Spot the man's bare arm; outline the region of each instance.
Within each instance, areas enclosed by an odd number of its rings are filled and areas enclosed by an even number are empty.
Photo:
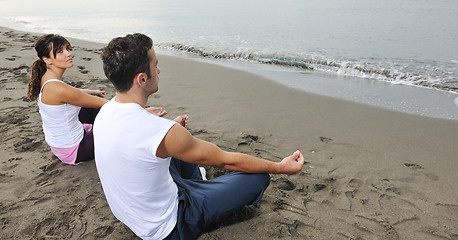
[[[304,163],[303,155],[298,151],[287,157],[278,163],[254,157],[246,154],[234,152],[227,152],[222,150],[214,144],[195,138],[184,128],[178,125],[174,125],[164,138],[159,147],[156,155],[163,158],[168,157],[174,157],[182,160],[188,162],[204,165],[220,167],[225,169],[253,173],[276,173],[295,174],[300,172]]]

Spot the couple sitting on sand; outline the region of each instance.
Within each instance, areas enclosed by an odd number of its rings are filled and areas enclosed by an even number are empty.
[[[137,235],[144,239],[194,239],[204,232],[209,225],[230,214],[248,204],[256,204],[261,198],[270,181],[268,173],[296,174],[301,171],[304,161],[303,155],[298,151],[276,163],[244,154],[223,151],[214,144],[195,138],[186,130],[188,116],[179,116],[172,121],[161,117],[167,113],[160,108],[145,108],[148,97],[157,91],[160,71],[151,38],[139,33],[113,39],[102,51],[103,66],[105,74],[115,87],[117,95],[110,101],[104,99],[105,91],[78,89],[63,83],[62,76],[66,69],[73,66],[70,44],[66,39],[58,35],[50,34],[42,36],[37,40],[35,47],[39,59],[34,62],[29,88],[28,96],[31,101],[37,100],[43,123],[45,139],[54,154],[64,163],[76,165],[95,158],[97,170],[109,205],[114,215]],[[205,182],[197,164],[219,167],[235,171]]]

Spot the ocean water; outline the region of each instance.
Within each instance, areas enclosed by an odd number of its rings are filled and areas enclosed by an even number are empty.
[[[458,0],[387,0],[383,1],[361,0],[283,0],[240,0],[222,1],[200,0],[154,0],[68,1],[44,0],[40,1],[0,0],[0,25],[22,30],[49,33],[58,33],[65,36],[106,43],[113,38],[134,32],[142,32],[152,37],[159,53],[178,55],[225,65],[257,73],[289,86],[303,90],[406,112],[440,118],[458,119]]]

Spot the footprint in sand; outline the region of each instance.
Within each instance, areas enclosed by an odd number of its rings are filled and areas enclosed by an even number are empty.
[[[48,231],[56,225],[58,221],[54,218],[49,218],[49,217],[39,222],[35,227],[34,232],[33,232],[35,237],[44,236],[46,236]]]
[[[379,224],[386,223],[393,227],[393,231],[395,227],[404,228],[408,228],[413,229],[417,227],[419,218],[423,210],[411,202],[400,198],[396,196],[381,195],[378,201],[380,205],[380,210],[383,217],[383,222],[378,219]]]
[[[253,142],[257,142],[259,139],[259,137],[254,135],[246,134],[242,134],[242,135],[238,137],[238,142],[236,150],[238,152],[247,153],[251,153],[254,151],[251,146],[251,145]]]
[[[82,88],[84,84],[83,83],[82,81],[79,81],[75,82],[69,82],[68,84],[76,88]]]
[[[80,73],[85,74],[89,73],[89,70],[85,69],[85,67],[83,66],[78,66],[78,67]]]
[[[401,193],[398,188],[393,185],[389,179],[378,179],[378,180],[373,182],[371,185],[372,186],[374,190],[376,190],[381,193],[385,194],[386,193],[393,193],[398,195],[402,194]]]
[[[81,239],[81,236],[85,234],[87,229],[87,219],[82,216],[75,215],[77,216],[73,216],[73,221],[69,224],[71,228],[72,232],[72,235],[74,235],[78,236],[78,239]]]
[[[53,162],[49,164],[47,164],[43,166],[39,167],[39,170],[40,168],[43,172],[50,171],[51,171],[57,168],[60,164],[60,163],[56,161],[57,162]]]
[[[15,150],[17,153],[29,151],[32,151],[41,146],[42,142],[40,141],[33,141],[35,140],[28,137],[26,137],[26,138],[19,141],[14,144]]]
[[[53,182],[50,182],[50,179],[52,179],[57,176],[59,176],[62,172],[62,170],[58,169],[54,169],[56,170],[49,171],[45,171],[41,173],[37,176],[35,178],[36,181],[35,182],[37,186],[46,186],[54,184]]]
[[[96,229],[95,229],[93,233],[91,233],[96,239],[103,238],[107,236],[113,232],[114,230],[115,229],[111,226],[101,226]]]
[[[245,153],[249,153],[253,151],[252,150],[250,146],[250,143],[248,142],[239,142],[237,145],[236,151],[239,152]]]
[[[19,58],[22,58],[20,56],[14,55],[13,56],[5,58],[6,60],[10,61],[14,61]]]
[[[15,61],[17,59],[12,57],[10,58],[5,58],[6,60],[11,61]]]
[[[426,170],[420,165],[412,163],[404,163],[405,166],[411,169],[421,173],[423,174],[430,179],[434,181],[438,181],[439,179],[439,177],[431,173]]]
[[[6,41],[1,41],[0,43],[1,47],[0,48],[0,52],[3,52],[7,50],[13,46],[13,45]]]
[[[416,164],[408,163],[404,163],[405,166],[412,169],[425,169],[421,166]]]
[[[359,188],[363,185],[363,181],[362,180],[353,178],[353,179],[350,180],[348,184],[349,187],[355,188]]]
[[[330,143],[334,140],[333,139],[325,137],[320,136],[320,141],[326,143]]]
[[[7,182],[9,178],[12,178],[13,176],[6,173],[0,173],[0,182]]]
[[[275,183],[279,189],[287,191],[291,191],[295,189],[296,187],[294,183],[285,178],[281,177],[281,178],[274,180],[273,179],[273,183]]]
[[[3,114],[5,115],[1,116],[0,117],[0,123],[4,122],[8,124],[11,124],[24,125],[24,121],[28,119],[29,117],[22,111],[25,110],[20,108],[19,110],[15,109],[9,112]]]
[[[19,164],[15,163],[15,164],[3,166],[2,169],[3,172],[5,172],[16,168]]]

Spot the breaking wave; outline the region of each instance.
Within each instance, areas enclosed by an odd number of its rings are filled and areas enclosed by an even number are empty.
[[[364,59],[360,60],[348,59],[335,59],[319,56],[303,54],[280,54],[266,53],[247,50],[229,51],[224,51],[210,50],[204,47],[172,43],[163,43],[157,45],[161,48],[189,53],[195,55],[206,58],[228,60],[246,61],[279,66],[292,68],[307,71],[315,71],[324,72],[341,76],[357,77],[362,78],[390,82],[394,84],[399,84],[431,88],[456,93],[458,93],[458,80],[454,72],[454,66],[446,66],[442,63],[432,63],[428,64],[419,61],[398,59],[392,60]]]

